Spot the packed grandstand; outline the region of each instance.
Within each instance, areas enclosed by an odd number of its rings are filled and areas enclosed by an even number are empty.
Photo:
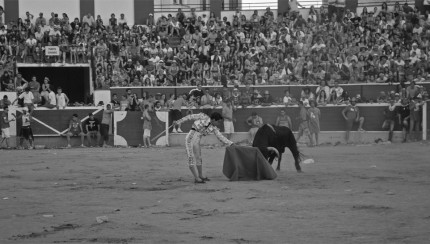
[[[326,88],[302,93],[312,99],[322,97],[323,102],[348,100],[347,94],[336,92],[335,84],[375,83],[398,83],[397,88],[385,95],[405,97],[421,97],[427,94],[425,87],[420,85],[411,95],[406,92],[409,82],[419,83],[429,79],[429,53],[430,19],[427,12],[424,16],[416,9],[398,3],[389,7],[385,4],[371,9],[364,7],[360,13],[353,13],[349,9],[329,13],[328,8],[322,5],[319,9],[311,7],[307,19],[294,10],[276,15],[268,7],[263,15],[256,11],[249,19],[237,10],[232,19],[212,14],[208,16],[195,11],[184,12],[180,9],[174,13],[154,19],[154,14],[149,14],[146,25],[127,25],[126,16],[112,16],[106,24],[100,16],[85,15],[82,20],[78,18],[70,19],[66,13],[54,13],[48,18],[28,12],[26,18],[4,25],[0,29],[1,63],[4,71],[1,77],[1,91],[15,91],[29,85],[27,80],[15,78],[20,75],[15,71],[16,63],[61,63],[65,65],[76,63],[90,63],[93,70],[95,89],[108,89],[114,87],[194,86],[200,84],[204,86],[287,85],[319,85]],[[59,46],[60,52],[58,56],[44,56],[45,46]],[[46,86],[41,85],[35,91],[33,86],[32,92],[43,92]]]

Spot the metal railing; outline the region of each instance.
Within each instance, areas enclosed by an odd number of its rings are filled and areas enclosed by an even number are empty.
[[[385,3],[386,3],[388,7],[390,7],[394,6],[396,2],[398,2],[401,8],[405,3],[409,3],[407,4],[412,7],[416,4],[415,3],[414,1],[403,0],[393,1],[381,0],[377,1],[373,0],[374,1],[364,2],[358,2],[358,7],[368,7],[366,8],[373,7],[378,7],[379,10],[384,2]]]
[[[172,0],[172,3],[164,3],[160,1],[154,0],[154,11],[155,13],[160,12],[168,12],[177,11],[179,7],[180,8],[185,12],[189,12],[193,8],[197,11],[206,11],[210,9],[210,0],[202,0],[198,3],[189,3],[183,0],[175,0],[177,1]]]
[[[278,9],[278,1],[273,1],[265,2],[262,0],[255,2],[251,0],[244,0],[240,1],[236,0],[224,0],[222,4],[222,11],[232,11],[237,9],[242,10],[262,10],[268,7],[272,9]],[[210,0],[200,0],[200,3],[192,3],[180,4],[179,0],[175,1],[179,4],[174,4],[172,0],[172,3],[167,3],[159,2],[154,5],[154,12],[168,12],[177,11],[178,8],[180,8],[185,12],[191,11],[191,8],[195,8],[196,11],[208,11],[210,8]],[[300,5],[305,8],[309,8],[313,5],[316,9],[323,5],[323,0],[299,0]]]

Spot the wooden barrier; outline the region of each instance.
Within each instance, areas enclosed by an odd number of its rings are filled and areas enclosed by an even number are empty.
[[[358,94],[367,99],[371,99],[376,100],[381,91],[388,92],[393,91],[397,91],[398,84],[375,84],[343,84],[339,86],[348,92],[350,96],[355,96]],[[178,94],[189,93],[190,90],[196,88],[193,86],[181,86],[179,87],[111,87],[110,89],[112,94],[117,94],[119,98],[121,95],[126,94],[126,90],[129,88],[141,98],[144,92],[154,95],[158,93],[166,94],[167,99],[170,94]],[[290,91],[291,96],[295,98],[300,98],[302,88],[309,87],[314,94],[317,86],[313,85],[306,86],[304,85],[274,85],[272,86],[252,86],[253,89],[257,89],[261,92],[268,90],[271,95],[275,98],[283,97],[285,89],[286,90]],[[223,91],[221,86],[208,86],[208,87],[212,93],[219,91],[219,92]],[[430,90],[430,82],[423,82],[418,84],[425,87],[428,90]],[[244,86],[240,86],[240,90],[245,90]],[[230,85],[229,90],[233,89]]]

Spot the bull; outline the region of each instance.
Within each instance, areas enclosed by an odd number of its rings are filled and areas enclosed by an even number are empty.
[[[297,172],[301,172],[301,168],[300,163],[302,160],[303,155],[298,149],[296,140],[292,131],[288,127],[282,126],[276,126],[268,124],[264,124],[263,126],[259,128],[255,135],[252,146],[258,148],[271,165],[272,165],[275,158],[278,157],[278,164],[276,170],[280,171],[280,166],[282,158],[282,155],[285,151],[286,146],[291,151],[295,161],[295,167]]]

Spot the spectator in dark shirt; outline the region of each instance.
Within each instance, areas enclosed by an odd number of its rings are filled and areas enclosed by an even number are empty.
[[[261,100],[261,104],[265,106],[268,106],[273,105],[274,102],[273,99],[268,90],[265,90],[264,95]]]
[[[394,99],[390,99],[389,103],[390,103],[388,107],[384,110],[384,115],[385,119],[382,126],[383,129],[388,129],[389,131],[388,141],[392,142],[393,132],[396,119],[397,115],[396,105]]]

